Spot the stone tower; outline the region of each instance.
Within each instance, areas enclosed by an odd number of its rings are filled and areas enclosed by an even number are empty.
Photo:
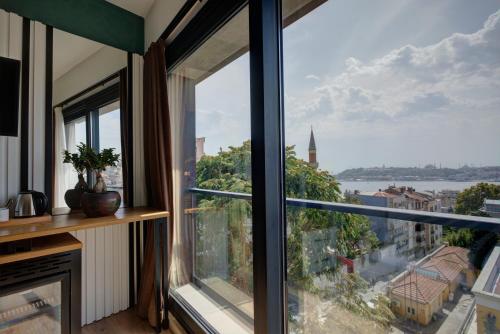
[[[312,127],[311,128],[310,138],[308,151],[309,153],[309,162],[310,166],[316,169],[318,168],[318,163],[316,157],[316,147],[314,135]]]

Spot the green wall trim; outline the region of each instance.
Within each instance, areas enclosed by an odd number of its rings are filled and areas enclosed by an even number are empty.
[[[27,18],[40,22],[58,29],[133,53],[144,54],[144,19],[141,17],[103,0],[0,0],[0,8]]]

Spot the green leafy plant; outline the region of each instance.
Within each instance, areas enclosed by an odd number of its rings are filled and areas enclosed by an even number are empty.
[[[85,170],[94,172],[96,176],[96,182],[93,188],[93,191],[98,193],[107,191],[107,188],[102,176],[102,172],[106,170],[107,167],[116,167],[120,157],[120,155],[114,153],[115,148],[108,148],[104,149],[100,152],[97,152],[89,146],[84,143],[77,144],[78,153],[71,154],[67,151],[64,152],[65,156],[65,163],[67,158],[69,163],[70,161],[77,171],[81,170]]]
[[[88,185],[85,181],[83,176],[87,168],[85,160],[83,159],[80,151],[77,153],[71,153],[66,150],[63,152],[64,158],[63,163],[70,163],[73,167],[77,173],[78,177],[78,181],[74,188],[83,191],[88,191]]]
[[[85,162],[78,153],[70,153],[70,152],[66,150],[63,152],[64,158],[63,163],[71,163],[78,175],[82,175],[85,173],[86,167]]]

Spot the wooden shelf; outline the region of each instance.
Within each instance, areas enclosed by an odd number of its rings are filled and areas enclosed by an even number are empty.
[[[0,243],[39,237],[93,228],[133,222],[165,218],[169,216],[169,212],[148,208],[141,207],[137,208],[121,208],[112,216],[93,218],[88,218],[82,213],[63,215],[54,215],[51,220],[32,223],[28,223],[23,219],[15,219],[11,225],[12,220],[7,223],[0,223]]]
[[[27,260],[44,256],[76,250],[82,248],[82,243],[68,233],[63,233],[59,234],[36,238],[32,239],[32,248],[30,251],[14,253],[15,254],[8,254],[0,255],[0,266],[9,263]]]
[[[52,216],[48,214],[44,214],[46,215],[26,218],[10,218],[10,220],[6,222],[0,222],[0,228],[5,227],[22,225],[29,224],[47,222],[51,222]]]

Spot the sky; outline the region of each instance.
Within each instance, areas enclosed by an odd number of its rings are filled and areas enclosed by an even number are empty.
[[[287,145],[295,145],[299,157],[306,158],[310,128],[314,129],[320,169],[338,173],[348,168],[380,166],[424,166],[431,163],[445,167],[500,165],[500,1],[440,0],[394,0],[336,1],[330,0],[285,29],[283,40],[285,108],[285,139]],[[250,95],[249,58],[247,53],[196,85],[196,137],[206,137],[205,148],[207,154],[216,154],[221,147],[236,146],[250,137]]]

